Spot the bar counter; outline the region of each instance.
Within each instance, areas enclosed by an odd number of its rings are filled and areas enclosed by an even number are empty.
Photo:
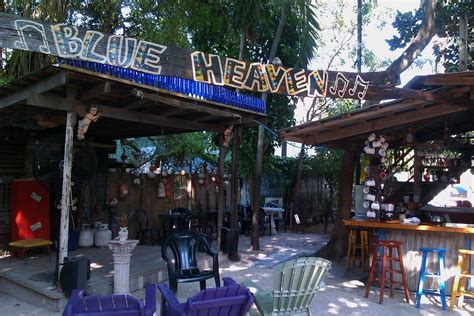
[[[365,228],[369,229],[370,233],[369,242],[377,240],[397,240],[403,243],[402,247],[403,257],[408,286],[411,292],[416,290],[421,264],[421,253],[418,249],[422,247],[442,248],[446,248],[445,259],[446,291],[450,295],[452,287],[457,264],[459,249],[471,249],[472,242],[474,238],[474,227],[456,227],[434,226],[429,224],[411,225],[396,223],[390,223],[379,221],[355,220],[345,220],[344,224],[348,226]],[[427,271],[437,272],[437,256],[429,255],[427,262]],[[425,288],[433,287],[431,278],[425,278]]]

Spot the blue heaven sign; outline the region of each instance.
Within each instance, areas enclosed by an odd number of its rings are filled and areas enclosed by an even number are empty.
[[[77,59],[111,65],[157,75],[175,76],[216,85],[231,87],[243,90],[301,96],[364,99],[379,96],[381,91],[398,83],[398,77],[394,77],[386,72],[355,73],[324,70],[311,70],[287,68],[279,65],[248,62],[198,51],[191,52],[187,50],[168,46],[138,39],[88,30],[62,23],[54,24],[8,14],[0,13],[0,47],[36,52],[71,59]]]

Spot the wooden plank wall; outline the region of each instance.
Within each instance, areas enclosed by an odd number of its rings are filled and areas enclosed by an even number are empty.
[[[208,193],[210,185],[206,187],[198,184],[197,178],[193,174],[191,196],[175,201],[173,197],[157,198],[158,185],[161,177],[149,178],[144,174],[141,178],[142,182],[140,186],[133,185],[133,176],[127,173],[122,175],[119,171],[116,172],[109,172],[107,182],[107,191],[106,200],[110,201],[115,197],[119,202],[116,212],[118,216],[123,212],[127,213],[135,208],[139,208],[147,210],[149,215],[149,223],[150,227],[156,227],[161,230],[162,228],[162,223],[159,217],[160,214],[167,214],[171,208],[180,207],[190,208],[195,216],[199,213],[196,206],[197,199],[202,200],[203,208],[212,207],[208,200],[212,195]],[[132,220],[129,224],[129,228],[130,238],[135,238],[138,228],[138,224],[136,218],[132,216]],[[128,185],[128,196],[123,199],[119,199],[119,186],[122,182]],[[106,210],[100,210],[100,219],[104,222],[108,222],[109,215]],[[166,177],[169,181],[173,180],[174,175]]]
[[[407,282],[410,290],[416,291],[418,285],[418,281],[421,265],[422,253],[418,251],[420,247],[431,248],[443,248],[447,249],[445,256],[446,295],[450,295],[452,288],[457,265],[458,255],[458,249],[465,249],[465,236],[471,239],[471,246],[474,242],[474,236],[464,235],[459,234],[406,231],[401,231],[391,230],[386,232],[386,239],[401,241],[403,242],[402,249],[406,275],[407,275]],[[436,272],[438,268],[438,264],[437,255],[432,253],[428,256],[426,272]],[[425,279],[425,284],[424,288],[434,288],[439,289],[437,280],[429,277]],[[473,258],[470,259],[472,264]]]

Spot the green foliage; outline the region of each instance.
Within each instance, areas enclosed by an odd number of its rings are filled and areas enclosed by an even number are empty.
[[[87,1],[81,1],[73,0],[73,12],[76,24],[77,24],[84,28],[103,32],[116,33],[117,31],[125,28],[124,23],[124,18],[122,14],[122,9],[126,6],[129,1],[125,0],[115,0],[101,1],[97,0]]]
[[[465,14],[469,17],[474,16],[474,7],[471,1],[438,1],[435,12],[437,35],[440,39],[434,43],[433,51],[437,58],[437,62],[441,62],[447,72],[457,71],[459,66],[459,53],[458,49],[459,29],[459,17]],[[399,34],[391,39],[387,41],[392,50],[406,47],[415,36],[420,27],[423,16],[421,8],[413,12],[408,12],[404,13],[398,12],[393,25],[397,30]],[[473,70],[474,52],[474,46],[470,45],[468,49],[468,69]],[[468,42],[473,44],[474,38],[474,25],[471,23],[468,27]]]
[[[328,185],[335,189],[339,186],[341,172],[340,168],[343,155],[343,150],[334,149],[330,148],[316,148],[316,152],[315,156],[310,159],[306,159],[306,165],[309,167],[305,169],[305,174],[317,177],[320,177],[324,179]]]
[[[121,141],[122,150],[138,165],[142,165],[148,162],[152,162],[159,158],[163,163],[176,166],[187,165],[193,160],[198,157],[215,165],[217,165],[218,148],[213,144],[213,134],[205,132],[190,133],[169,135],[132,139],[125,139]]]

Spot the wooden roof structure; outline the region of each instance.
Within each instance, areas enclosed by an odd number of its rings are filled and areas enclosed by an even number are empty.
[[[457,73],[439,74],[415,77],[403,88],[394,88],[385,98],[390,98],[397,94],[400,98],[395,100],[361,108],[350,112],[282,130],[280,134],[284,139],[307,144],[347,149],[359,151],[363,149],[364,143],[370,133],[383,134],[389,142],[391,147],[396,147],[403,144],[403,140],[408,128],[415,133],[417,142],[443,138],[448,130],[451,135],[474,130],[474,71]]]
[[[218,87],[179,78],[163,77],[161,83],[148,78],[141,78],[139,72],[130,71],[126,73],[112,72],[113,68],[94,63],[63,60],[58,64],[52,65],[43,69],[14,80],[0,90],[0,130],[10,130],[14,126],[35,129],[37,133],[51,133],[56,125],[59,133],[64,133],[65,112],[77,111],[94,103],[103,115],[97,122],[90,125],[87,136],[97,141],[110,141],[114,139],[162,135],[198,131],[223,132],[226,127],[232,125],[247,126],[256,125],[256,120],[265,122],[264,106],[260,99]],[[68,91],[73,91],[78,96],[74,99],[68,98]]]

